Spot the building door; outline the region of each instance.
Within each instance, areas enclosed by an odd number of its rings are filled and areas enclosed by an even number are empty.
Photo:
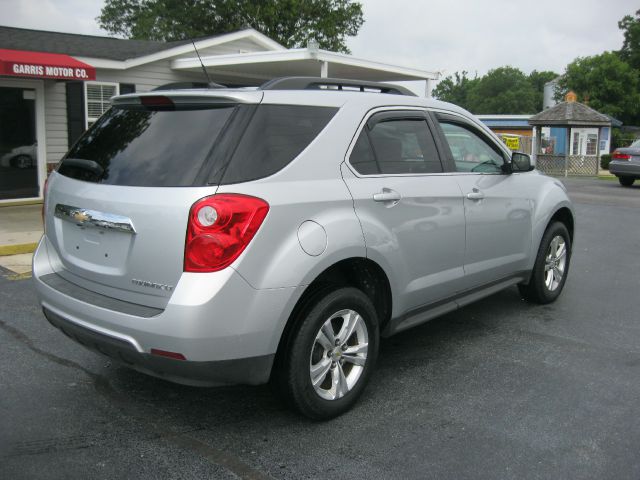
[[[35,107],[36,93],[35,89],[8,87],[0,87],[0,200],[39,197],[38,167],[36,134],[36,111]]]
[[[570,155],[582,156],[586,155],[591,156],[597,155],[597,146],[598,134],[597,129],[574,129],[572,131],[571,148]]]

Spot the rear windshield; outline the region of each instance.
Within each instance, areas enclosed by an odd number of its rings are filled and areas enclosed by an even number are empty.
[[[152,109],[141,107],[112,107],[72,148],[60,164],[58,172],[66,176],[85,181],[115,185],[165,187],[239,183],[266,177],[284,168],[310,144],[336,113],[336,108],[282,105],[237,105],[224,107],[192,107],[178,110]]]
[[[191,186],[209,156],[218,137],[234,111],[234,105],[221,108],[195,108],[184,110],[158,110],[138,108],[112,107],[70,150],[59,166],[58,172],[66,176],[85,181],[115,185],[168,187],[173,186]]]

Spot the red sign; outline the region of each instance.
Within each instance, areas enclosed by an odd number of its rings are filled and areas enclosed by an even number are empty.
[[[95,80],[96,76],[95,68],[68,55],[38,52],[23,51],[0,49],[0,75],[14,76],[34,78],[59,79],[66,80]]]

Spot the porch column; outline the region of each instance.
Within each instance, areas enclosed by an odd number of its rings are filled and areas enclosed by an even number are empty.
[[[600,171],[600,140],[601,128],[603,127],[598,127],[597,132],[596,153],[596,167],[595,172],[596,176],[598,176]]]
[[[328,78],[328,63],[327,61],[323,61],[322,63],[321,61],[321,70],[320,77],[323,78]]]
[[[564,176],[567,177],[568,175],[569,158],[571,149],[571,135],[572,129],[568,124],[567,126],[567,139],[565,153],[565,169]]]

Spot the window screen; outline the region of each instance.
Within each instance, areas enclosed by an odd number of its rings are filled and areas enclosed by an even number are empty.
[[[97,119],[109,109],[110,105],[110,98],[119,94],[118,84],[102,83],[85,83],[86,106],[87,108],[86,126],[87,128],[97,121]]]

